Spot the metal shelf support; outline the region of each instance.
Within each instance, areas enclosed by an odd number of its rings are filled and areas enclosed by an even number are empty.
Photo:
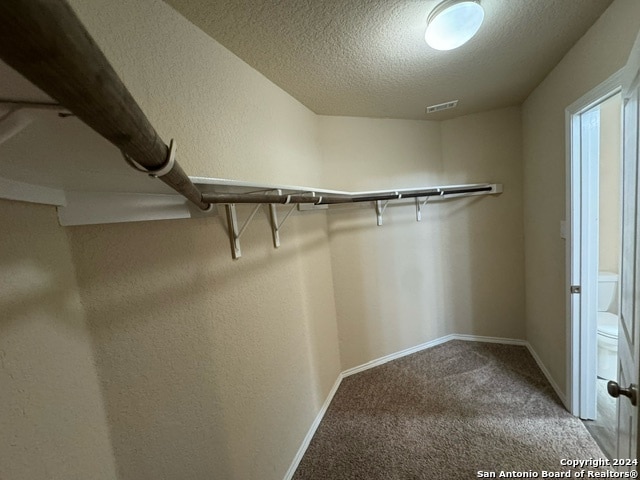
[[[231,246],[232,258],[237,259],[241,257],[240,238],[245,231],[251,221],[255,216],[262,204],[256,204],[254,208],[240,229],[238,229],[238,224],[236,208],[235,204],[226,204],[225,209],[227,217],[227,227]]]
[[[416,221],[420,223],[422,219],[421,210],[427,203],[429,199],[429,197],[425,198],[424,202],[421,202],[419,197],[415,197],[416,215]]]
[[[257,213],[261,204],[268,205],[269,220],[274,248],[280,248],[280,231],[283,225],[296,208],[301,211],[306,210],[314,210],[331,205],[346,204],[374,204],[378,226],[382,226],[384,213],[391,200],[413,200],[416,211],[416,221],[422,221],[422,209],[432,196],[439,199],[464,197],[478,195],[493,195],[503,193],[503,184],[490,184],[486,183],[399,190],[389,190],[369,192],[342,192],[334,191],[324,195],[318,195],[318,190],[297,188],[272,188],[256,189],[243,193],[203,193],[203,201],[224,204],[227,215],[227,224],[233,259],[241,258],[241,252],[239,239]],[[240,229],[238,223],[235,202],[246,204],[255,204],[254,208]],[[278,220],[277,203],[291,205],[282,220]],[[288,189],[291,193],[282,191]]]
[[[280,223],[278,223],[277,209],[275,204],[269,204],[270,223],[272,232],[272,236],[274,248],[280,248],[280,241],[279,232],[281,228],[285,222],[293,212],[296,209],[297,205],[295,204],[290,208]]]
[[[377,200],[376,202],[375,200],[375,207],[377,219],[377,225],[382,227],[383,223],[383,215],[389,203],[389,200],[384,201],[384,204],[381,200]]]

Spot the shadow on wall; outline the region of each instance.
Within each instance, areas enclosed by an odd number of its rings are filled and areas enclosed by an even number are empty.
[[[112,479],[116,476],[108,429],[94,365],[89,333],[83,314],[66,238],[56,221],[54,207],[0,200],[0,216],[3,220],[3,227],[0,231],[0,406],[0,478],[73,478]]]
[[[9,328],[18,326],[13,324],[36,318],[50,318],[65,324],[66,333],[74,334],[75,330],[84,331],[84,325],[73,275],[73,270],[68,261],[69,252],[66,248],[63,234],[50,235],[50,228],[56,226],[52,207],[40,207],[24,203],[1,200],[3,227],[0,242],[1,287],[0,292],[0,327]],[[37,218],[32,222],[26,221],[32,217]]]
[[[426,184],[459,184],[489,181],[504,183],[505,193],[498,196],[482,196],[429,202],[424,208],[422,223],[416,223],[414,206],[390,206],[385,213],[383,226],[376,228],[373,210],[347,210],[331,212],[329,218],[332,259],[341,351],[342,367],[347,369],[451,333],[518,338],[524,338],[524,284],[523,261],[521,138],[519,108],[508,108],[442,122],[437,130],[441,135],[434,145],[424,142],[427,130],[433,135],[433,122],[383,121],[396,127],[382,131],[376,122],[366,119],[336,120],[346,132],[340,143],[331,145],[325,153],[333,155],[333,161],[348,163],[353,155],[366,145],[372,163],[385,165],[393,171],[392,178],[409,178],[416,170],[415,156],[421,157],[421,171],[412,186],[431,178]],[[399,150],[393,161],[376,154],[380,143],[392,143]],[[368,184],[358,184],[357,189],[366,189],[383,182],[386,178],[367,178]],[[403,162],[403,151],[409,152],[410,162]],[[324,118],[325,128],[332,119]]]
[[[295,244],[301,288],[307,294],[301,297],[304,318],[308,331],[306,335],[309,369],[313,374],[310,379],[314,382],[313,394],[316,411],[324,404],[329,391],[334,384],[341,369],[336,318],[335,299],[329,248],[328,227],[326,213],[309,212],[296,215],[296,221],[291,223],[291,230],[284,228],[281,233],[281,242],[289,242],[292,238],[296,238]]]
[[[258,215],[242,237],[243,258],[231,261],[229,241],[219,222],[209,219],[77,227],[68,230],[83,300],[94,341],[98,368],[112,432],[115,455],[122,478],[266,478],[282,478],[318,408],[317,399],[324,399],[339,371],[333,301],[324,290],[314,299],[308,289],[331,280],[324,215],[316,216],[314,220],[290,218],[282,236],[282,247],[274,251],[266,215]],[[301,220],[313,229],[301,239],[295,239],[295,226]],[[304,274],[312,268],[321,275],[316,279]],[[287,228],[294,230],[288,238]]]
[[[499,335],[491,330],[494,320],[505,317],[504,310],[512,307],[496,300],[513,288],[511,279],[501,274],[496,257],[503,254],[503,245],[493,239],[497,226],[484,220],[486,210],[493,208],[499,199],[487,196],[432,201],[423,208],[421,223],[416,222],[414,205],[390,206],[385,213],[382,227],[376,227],[374,208],[332,212],[331,221],[332,255],[334,265],[347,265],[334,280],[336,284],[337,308],[339,312],[344,368],[352,367],[383,355],[452,333],[465,333],[483,335]],[[502,335],[513,336],[513,332],[505,331]]]
[[[77,321],[78,311],[70,316],[70,308],[76,299],[77,292],[70,288],[68,283],[69,279],[62,279],[49,269],[48,261],[36,258],[16,258],[12,249],[5,249],[0,255],[0,263],[2,267],[2,276],[8,280],[2,282],[2,294],[0,298],[0,310],[2,314],[0,325],[6,328],[11,328],[13,323],[19,323],[24,319],[31,318],[43,309],[42,305],[47,305],[46,311],[53,317],[65,323],[71,333],[76,327],[83,325]]]
[[[424,210],[422,223],[416,223],[414,206],[390,206],[385,211],[382,226],[377,227],[374,209],[335,212],[330,218],[330,227],[336,290],[336,306],[338,311],[343,368],[347,369],[383,355],[420,343],[415,339],[441,336],[444,325],[438,323],[438,314],[443,304],[442,285],[437,276],[441,269],[441,256],[435,240],[439,235],[439,226],[433,227],[431,205]]]
[[[442,167],[441,122],[345,117],[319,116],[320,142],[323,152],[323,162],[326,188],[351,191],[362,191],[395,188],[410,188],[419,185],[440,185],[442,178]]]
[[[513,226],[509,220],[522,220],[506,213],[504,207],[509,204],[510,197],[507,192],[499,197],[482,197],[462,202],[454,208],[445,206],[441,219],[448,224],[442,239],[448,251],[448,259],[443,270],[447,302],[445,309],[449,323],[450,333],[455,333],[512,338],[524,338],[523,292],[521,259],[522,237],[511,233]]]

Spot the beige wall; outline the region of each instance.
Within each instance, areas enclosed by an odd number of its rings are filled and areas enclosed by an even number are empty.
[[[599,203],[599,270],[619,273],[621,231],[621,147],[622,143],[621,116],[621,95],[616,95],[600,105],[600,124]]]
[[[107,478],[132,479],[170,478],[281,479],[340,370],[453,332],[524,339],[521,111],[513,107],[441,123],[317,117],[158,0],[71,0],[74,7],[163,138],[177,138],[181,163],[190,174],[260,181],[364,189],[488,181],[504,183],[504,194],[427,205],[421,223],[415,222],[413,206],[389,206],[380,228],[370,208],[294,215],[283,228],[281,249],[272,249],[266,216],[260,213],[242,238],[243,259],[232,262],[222,216],[209,219],[58,228],[51,208],[2,201],[0,212],[7,228],[0,232],[1,288],[0,384],[1,426],[0,476],[12,478]],[[617,0],[528,100],[523,110],[524,134],[527,294],[527,336],[560,385],[564,385],[564,247],[558,236],[558,221],[564,217],[564,107],[622,65],[640,18],[640,2]]]
[[[565,219],[565,168],[565,108],[624,66],[640,25],[640,3],[635,0],[616,0],[594,25],[576,44],[556,67],[532,93],[523,105],[523,135],[525,239],[526,263],[526,300],[527,338],[560,388],[566,390],[567,325],[565,268],[566,264],[565,243],[560,237],[560,221]]]
[[[0,478],[15,480],[54,479],[116,479],[116,471],[98,378],[96,374],[90,336],[84,317],[65,233],[58,225],[54,207],[50,207],[0,200],[0,217],[3,223],[0,236]]]
[[[262,215],[243,237],[244,258],[238,262],[231,261],[226,234],[218,221],[207,219],[69,228],[69,234],[83,300],[96,345],[98,369],[102,381],[115,452],[122,479],[172,478],[281,479],[339,371],[326,223],[322,215],[293,218],[283,231],[283,245],[277,252],[271,248],[267,220]]]
[[[282,248],[273,250],[266,213],[259,213],[242,237],[243,258],[232,262],[223,218],[68,228],[82,299],[95,344],[96,357],[121,480],[154,478],[266,480],[282,478],[340,371],[326,214],[293,215],[281,229]],[[182,166],[192,175],[299,184],[317,184],[321,165],[316,136],[316,116],[200,31],[161,1],[72,1],[73,5],[164,139],[177,138]],[[239,209],[240,222],[246,218],[247,209]]]
[[[452,333],[518,338],[524,338],[522,189],[520,108],[509,108],[443,122],[405,121],[339,117],[320,117],[320,136],[326,166],[326,182],[333,187],[359,190],[464,183],[493,182],[504,183],[505,192],[499,196],[469,198],[429,204],[424,208],[422,223],[415,222],[415,206],[390,204],[384,215],[384,226],[377,227],[373,208],[354,208],[331,211],[329,217],[333,272],[343,368],[347,369],[385,355]]]
[[[379,119],[348,117],[319,116],[319,136],[322,149],[324,172],[324,185],[331,188],[353,191],[411,187],[418,185],[439,184],[442,172],[441,122]]]
[[[192,176],[204,176],[285,184],[316,184],[320,173],[316,137],[316,115],[181,16],[161,0],[145,0],[134,2],[123,0],[70,0],[71,4],[162,138],[167,142],[171,138],[177,139],[179,164]]]
[[[424,223],[413,222],[413,208],[390,207],[385,218],[389,228],[378,230],[369,211],[362,232],[354,238],[340,236],[341,213],[331,214],[334,254],[331,259],[326,213],[295,214],[282,229],[282,248],[273,250],[265,214],[259,214],[242,238],[243,259],[232,262],[222,216],[211,219],[63,228],[48,225],[62,244],[44,249],[43,256],[59,259],[72,273],[75,264],[79,293],[90,330],[119,479],[176,478],[281,479],[341,369],[334,292],[343,303],[349,278],[338,257],[358,246],[365,263],[369,247],[380,258],[371,275],[393,268],[392,289],[381,288],[385,312],[355,318],[371,329],[374,347],[362,350],[359,338],[343,334],[355,330],[347,307],[341,308],[344,368],[453,331],[514,337],[522,336],[521,274],[517,269],[521,235],[510,211],[519,208],[519,109],[510,109],[446,123],[354,120],[350,128],[360,130],[356,140],[345,138],[340,154],[332,136],[350,119],[319,118],[192,26],[162,2],[72,1],[76,10],[163,137],[178,139],[181,162],[190,174],[283,183],[322,184],[351,189],[486,180],[503,181],[508,188],[501,197],[459,201],[426,209]],[[459,286],[456,280],[485,265],[505,294],[471,281]],[[513,238],[517,241],[506,256],[513,267],[495,266],[489,258]],[[38,224],[39,218],[30,210],[13,214],[12,221]],[[388,340],[375,331],[376,321],[387,321]],[[366,165],[343,161],[355,148]],[[385,258],[380,240],[397,245]],[[473,236],[473,254],[459,260],[454,257],[468,249]],[[511,132],[505,142],[497,138],[500,128]],[[368,289],[362,270],[355,279]],[[87,335],[79,344],[91,353]],[[478,128],[483,134],[461,141]],[[85,478],[101,478],[77,469]],[[108,444],[100,454],[113,455]],[[58,256],[58,248],[66,249],[66,257]],[[366,212],[352,210],[345,218]],[[33,245],[23,239],[25,252]],[[498,220],[504,214],[508,228]],[[72,435],[70,443],[83,439]]]

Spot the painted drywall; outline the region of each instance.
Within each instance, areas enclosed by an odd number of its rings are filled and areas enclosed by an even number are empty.
[[[317,184],[320,165],[309,158],[315,155],[316,116],[309,110],[189,22],[161,0],[145,0],[138,2],[95,0],[72,0],[70,3],[160,135],[167,142],[174,137],[178,146],[178,160],[190,176],[203,176],[285,184]]]
[[[599,170],[599,270],[618,273],[620,258],[621,228],[621,149],[622,141],[621,110],[622,106],[621,95],[615,95],[600,105],[600,147]]]
[[[561,389],[566,390],[567,327],[565,266],[566,268],[565,242],[560,236],[560,222],[565,219],[566,169],[565,146],[565,108],[624,66],[640,26],[640,3],[635,0],[616,0],[527,99],[523,106],[524,214],[525,218],[526,290],[526,311],[527,339],[538,354]]]
[[[513,107],[442,122],[373,119],[342,117],[320,117],[320,136],[325,165],[325,182],[333,187],[358,190],[488,182],[504,183],[504,194],[429,203],[423,209],[423,222],[416,222],[414,203],[389,205],[384,214],[383,226],[377,228],[374,210],[369,206],[332,211],[328,217],[342,365],[346,369],[451,333],[480,335],[524,339],[524,299],[521,138],[519,108]]]
[[[3,220],[3,227],[0,231],[0,406],[0,478],[15,480],[50,479],[116,479],[116,471],[98,378],[95,369],[90,336],[84,317],[65,233],[58,225],[54,207],[0,200],[0,216]]]
[[[113,458],[120,479],[170,478],[281,479],[341,368],[338,335],[344,369],[452,332],[524,338],[520,109],[514,108],[470,116],[443,123],[317,117],[159,1],[140,2],[72,0],[72,4],[163,137],[178,139],[181,163],[190,174],[293,184],[326,183],[337,188],[362,189],[421,184],[490,181],[505,183],[505,194],[427,206],[422,224],[415,223],[413,206],[387,208],[384,227],[377,228],[372,210],[356,209],[326,214],[295,214],[283,228],[281,250],[272,249],[266,216],[261,212],[242,238],[243,260],[231,262],[222,217],[198,220],[49,229],[41,236],[38,210],[10,213],[12,223],[30,225],[11,238],[13,252],[43,249],[43,258],[69,273],[76,269],[79,295],[90,330],[110,433],[101,420],[97,390],[88,336],[71,345],[61,342],[65,354],[75,354],[71,372],[80,372],[81,385],[73,384],[63,393],[89,403],[80,405],[77,420],[64,425],[74,433],[58,445],[39,450],[34,465],[15,467],[21,474],[42,465],[66,478],[113,478]],[[638,7],[618,0],[603,18],[614,17],[585,36],[591,48],[609,34],[613,23],[631,24]],[[551,110],[544,85],[523,117],[544,133],[547,120],[537,109]],[[46,383],[60,376],[48,364],[37,365],[28,380],[45,378],[25,392],[60,392]],[[78,466],[55,464],[85,439],[82,448],[93,449]],[[531,164],[533,192],[529,199],[546,198],[548,192],[535,182],[548,174]],[[575,61],[586,70],[611,71],[610,56],[603,56],[604,67],[588,66],[589,47]],[[547,324],[531,321],[531,336],[544,341]],[[27,331],[23,351],[46,348]],[[11,461],[31,462],[31,450]],[[535,345],[552,367],[548,348]],[[53,236],[58,246],[36,246]],[[76,296],[73,315],[83,316]],[[550,260],[543,255],[538,259],[543,270]],[[71,255],[64,243],[61,232],[67,232]],[[98,416],[84,423],[84,411]],[[572,73],[561,74],[569,86]],[[535,216],[527,225],[535,230]]]
[[[98,368],[102,380],[116,458],[122,479],[169,478],[281,479],[339,371],[326,223],[322,216],[310,215],[295,217],[283,232],[283,245],[277,252],[271,247],[266,216],[260,215],[243,237],[244,258],[236,263],[230,259],[226,235],[220,221],[205,219],[69,228],[69,234],[83,299],[96,344]]]
[[[265,210],[258,214],[241,238],[243,257],[237,261],[231,260],[224,218],[68,228],[68,235],[83,303],[91,329],[120,480],[168,478],[193,479],[218,478],[227,480],[282,479],[339,373],[340,369],[326,214],[294,214],[281,229],[281,249],[274,250]],[[181,165],[192,175],[295,184],[317,184],[322,164],[316,137],[316,116],[176,13],[162,1],[75,1],[70,2],[164,139],[177,138]],[[248,216],[249,208],[238,208],[240,223]]]

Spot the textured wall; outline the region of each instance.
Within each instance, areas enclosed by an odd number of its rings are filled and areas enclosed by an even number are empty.
[[[621,116],[621,95],[616,95],[602,104],[600,108],[600,176],[599,181],[600,197],[599,220],[599,270],[619,272],[621,228],[621,137],[622,133]]]
[[[376,227],[374,209],[346,209],[329,212],[332,262],[343,368],[349,368],[379,357],[451,333],[461,333],[524,339],[524,313],[521,137],[519,108],[509,108],[438,123],[431,122],[334,117],[320,117],[321,139],[328,183],[336,188],[369,189],[493,181],[504,183],[505,192],[499,196],[469,198],[430,204],[423,209],[423,222],[416,222],[414,205],[400,206],[390,204],[384,215],[384,226]]]
[[[124,0],[70,0],[71,4],[165,142],[172,138],[177,140],[179,161],[189,175],[215,177],[287,184],[314,184],[319,174],[320,163],[312,161],[317,155],[315,133],[316,116],[305,107],[201,31],[160,0],[147,0],[132,2]]]
[[[0,200],[0,215],[4,223],[0,235],[0,478],[9,480],[55,479],[116,479],[116,472],[100,388],[95,369],[90,337],[81,306],[65,232],[58,226],[54,208]]]
[[[281,479],[339,371],[326,223],[322,215],[300,215],[283,229],[283,246],[277,251],[272,249],[266,216],[260,214],[241,240],[245,255],[238,263],[231,260],[226,235],[218,219],[175,221],[69,228],[69,232],[83,300],[96,345],[98,368],[102,382],[115,452],[122,479],[180,478],[185,479]]]
[[[530,96],[523,105],[524,181],[526,280],[527,337],[560,388],[564,390],[566,382],[567,326],[565,268],[566,264],[565,243],[559,236],[560,221],[565,219],[566,170],[565,147],[565,109],[578,98],[605,80],[612,74],[624,66],[640,25],[640,3],[635,0],[616,0]]]
[[[167,478],[245,480],[281,480],[340,370],[327,227],[325,214],[293,215],[282,228],[282,248],[274,251],[265,212],[258,214],[242,238],[243,259],[232,262],[222,216],[213,219],[69,228],[69,237],[82,297],[93,336],[116,460],[122,480]],[[138,2],[78,0],[71,2],[164,139],[178,139],[180,161],[189,174],[283,183],[317,184],[321,165],[317,144],[315,115],[186,21],[163,2],[152,0]],[[247,208],[238,209],[241,223],[246,218]]]
[[[12,478],[114,478],[115,467],[121,480],[168,478],[281,479],[341,368],[338,347],[337,303],[343,369],[451,332],[523,338],[524,332],[520,110],[512,107],[440,123],[317,117],[158,0],[72,0],[73,5],[164,139],[177,138],[181,163],[190,174],[296,184],[325,184],[339,188],[369,189],[422,184],[492,181],[505,183],[505,194],[427,206],[422,224],[415,223],[413,207],[388,207],[384,227],[377,228],[372,210],[359,209],[294,215],[283,228],[281,250],[272,250],[266,216],[260,213],[242,238],[243,260],[231,262],[222,217],[199,220],[79,227],[66,230],[71,251],[49,208],[0,203],[9,226],[1,234],[3,269],[0,299],[9,316],[0,319],[1,401],[1,435],[13,435],[0,451],[0,472]],[[640,3],[618,0],[529,100],[525,109],[527,189],[528,336],[561,385],[564,361],[564,286],[547,294],[563,280],[564,254],[556,235],[564,204],[563,191],[549,190],[548,185],[564,189],[563,108],[571,101],[624,63],[617,44],[627,45],[626,30],[637,29]],[[85,318],[89,325],[100,384],[96,379]],[[103,403],[110,429],[105,426]]]

